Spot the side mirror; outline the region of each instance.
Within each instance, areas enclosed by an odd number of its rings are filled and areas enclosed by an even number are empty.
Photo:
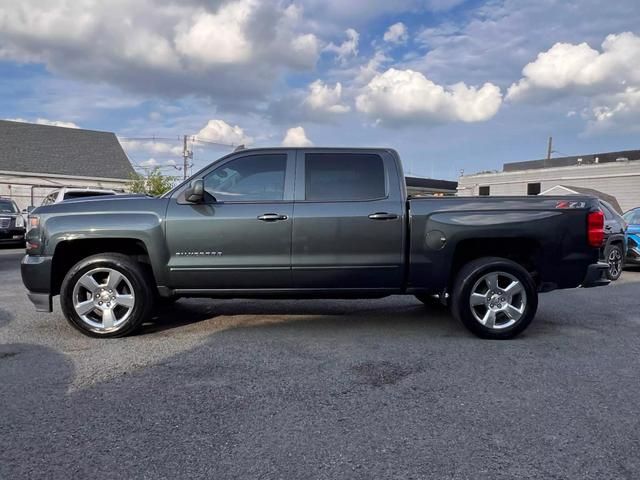
[[[192,181],[189,187],[185,191],[185,200],[192,203],[199,203],[203,201],[204,197],[204,183],[202,179],[197,179]]]
[[[21,213],[26,214],[27,214],[34,210],[36,208],[33,206],[29,206],[25,209],[23,209]]]

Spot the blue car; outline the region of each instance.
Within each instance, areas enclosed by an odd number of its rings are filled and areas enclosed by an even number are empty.
[[[630,266],[633,265],[640,265],[640,207],[626,212],[623,217],[628,226],[627,230],[628,248],[625,263]]]

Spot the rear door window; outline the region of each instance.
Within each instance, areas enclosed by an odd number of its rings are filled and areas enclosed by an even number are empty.
[[[386,198],[386,185],[385,172],[383,160],[379,155],[373,154],[339,153],[310,153],[305,155],[305,200],[310,201],[362,201]]]

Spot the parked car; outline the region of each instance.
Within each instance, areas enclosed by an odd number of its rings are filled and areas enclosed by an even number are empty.
[[[9,198],[4,198],[0,197],[0,244],[12,244],[23,247],[25,239],[25,221],[23,216],[15,202]]]
[[[640,265],[640,207],[627,212],[622,216],[628,225],[627,230],[627,235],[628,247],[625,262],[628,265]]]
[[[603,200],[599,200],[601,208],[604,214],[605,238],[604,246],[601,250],[601,258],[608,263],[609,267],[607,274],[609,279],[614,281],[619,279],[622,273],[625,257],[627,250],[627,239],[626,235],[627,223],[619,213],[614,209],[612,205]]]
[[[108,189],[64,187],[52,192],[43,199],[41,206],[58,203],[66,200],[112,195],[117,195],[116,191]]]
[[[45,205],[33,211],[21,272],[29,297],[39,311],[52,311],[52,297],[59,294],[63,313],[72,326],[89,336],[110,337],[129,335],[148,320],[158,299],[170,300],[181,297],[378,298],[394,294],[412,295],[427,302],[434,293],[451,306],[454,315],[473,333],[483,338],[504,339],[516,336],[530,324],[537,310],[538,293],[557,289],[608,285],[608,264],[598,261],[604,238],[604,217],[596,198],[587,196],[461,197],[408,198],[401,160],[393,149],[297,149],[278,148],[236,151],[208,166],[161,197],[115,196]]]

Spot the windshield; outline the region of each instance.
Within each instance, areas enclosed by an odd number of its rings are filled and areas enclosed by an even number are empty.
[[[640,209],[634,209],[624,214],[623,217],[627,223],[632,225],[639,224],[640,224]]]
[[[0,213],[17,213],[19,212],[17,207],[13,201],[7,200],[0,200]]]
[[[64,196],[64,200],[81,198],[90,197],[104,196],[109,195],[114,195],[114,192],[79,191],[80,192],[67,192]]]

